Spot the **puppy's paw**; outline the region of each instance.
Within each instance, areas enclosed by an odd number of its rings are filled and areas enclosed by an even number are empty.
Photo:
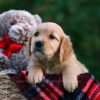
[[[39,71],[30,71],[28,74],[28,82],[32,84],[35,84],[41,82],[43,78],[43,73],[40,69]]]
[[[65,89],[69,92],[73,92],[78,86],[78,81],[76,76],[73,76],[63,75],[63,85]]]

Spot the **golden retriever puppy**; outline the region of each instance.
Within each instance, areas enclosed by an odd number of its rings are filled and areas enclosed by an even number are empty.
[[[62,73],[62,77],[63,83],[64,88],[70,92],[72,92],[76,89],[78,85],[77,76],[80,74],[88,72],[88,71],[84,66],[84,65],[80,63],[77,59],[73,50],[72,45],[70,39],[67,35],[65,35],[61,27],[55,23],[50,22],[46,22],[41,24],[37,27],[37,31],[34,35],[31,40],[30,47],[31,58],[27,69],[29,73],[28,76],[28,81],[31,83],[37,83],[42,81],[43,77],[43,72],[46,73],[53,74],[57,74]]]

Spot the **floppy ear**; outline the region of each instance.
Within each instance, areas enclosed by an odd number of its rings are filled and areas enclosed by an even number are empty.
[[[32,50],[31,52],[32,46],[32,37],[30,37],[29,36],[28,41],[26,45],[27,51],[26,49],[26,54],[29,56],[33,55],[32,54]]]
[[[69,37],[67,36],[63,36],[65,37],[62,37],[60,48],[60,54],[59,52],[60,59],[60,63],[64,63],[68,58],[72,52],[73,51],[71,42]]]
[[[28,57],[30,57],[32,55],[31,52],[32,54],[31,49],[31,38],[28,38],[28,42],[24,45],[24,54]]]

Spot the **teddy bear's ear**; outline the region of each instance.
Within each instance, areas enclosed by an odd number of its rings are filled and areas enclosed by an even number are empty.
[[[34,17],[36,21],[37,25],[38,24],[42,23],[42,21],[41,17],[37,14],[35,15],[34,16]]]

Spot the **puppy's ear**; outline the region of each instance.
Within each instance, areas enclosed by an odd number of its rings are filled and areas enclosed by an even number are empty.
[[[32,51],[31,48],[32,50],[32,38],[31,36],[28,40],[27,49],[28,55],[31,56],[32,54],[31,55]]]
[[[60,48],[60,51],[59,55],[60,59],[60,63],[64,63],[68,58],[72,52],[73,51],[71,42],[69,37],[67,36],[66,36],[62,37]]]

